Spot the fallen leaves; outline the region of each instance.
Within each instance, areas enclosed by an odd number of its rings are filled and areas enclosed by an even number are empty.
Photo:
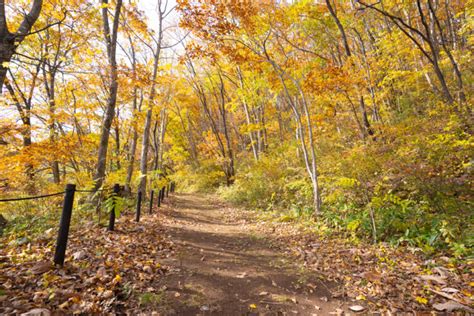
[[[21,316],[50,316],[51,314],[51,313],[48,309],[42,308],[36,308],[24,313],[22,313]]]
[[[73,227],[70,234],[65,268],[55,267],[51,264],[54,242],[42,241],[11,245],[0,249],[0,256],[7,259],[1,261],[0,288],[0,314],[50,315],[52,310],[60,314],[98,314],[121,313],[119,311],[139,309],[139,301],[132,293],[140,293],[153,286],[168,269],[159,262],[173,253],[173,243],[165,238],[165,234],[156,217],[148,215],[140,224],[141,230],[136,229],[136,224],[131,217],[121,217],[119,231],[107,234],[102,227]]]
[[[364,307],[360,305],[352,305],[354,306],[350,306],[349,309],[352,311],[356,312],[360,312],[366,309],[364,308],[366,307]]]
[[[307,268],[312,270],[325,280],[338,282],[344,289],[342,293],[332,293],[333,297],[348,297],[365,303],[362,305],[354,305],[371,311],[395,314],[414,311],[459,310],[470,311],[473,304],[472,281],[473,261],[453,262],[448,258],[442,256],[428,260],[418,252],[413,252],[403,247],[390,247],[384,244],[370,245],[366,244],[358,245],[353,244],[342,236],[333,235],[329,236],[319,235],[315,230],[302,227],[295,223],[281,223],[268,218],[264,221],[254,219],[246,229],[275,239],[282,250],[292,257],[299,257]],[[252,219],[259,215],[253,212],[239,210],[227,216],[232,217],[245,216]],[[320,300],[326,301],[327,297]]]
[[[418,303],[426,305],[428,303],[428,299],[424,297],[417,296],[416,298],[415,298]]]
[[[462,310],[470,313],[474,313],[474,309],[471,308],[454,301],[448,301],[444,303],[441,303],[433,304],[434,309],[438,311],[452,312],[458,310]]]
[[[82,260],[86,258],[87,254],[84,250],[79,250],[81,251],[74,252],[72,256],[74,260]]]
[[[47,262],[40,262],[33,266],[30,270],[31,273],[36,274],[42,274],[47,272],[51,270],[53,266],[54,265],[50,262],[46,261]]]
[[[433,275],[421,275],[420,278],[421,279],[425,281],[432,281],[442,285],[446,285],[446,281],[444,277]]]

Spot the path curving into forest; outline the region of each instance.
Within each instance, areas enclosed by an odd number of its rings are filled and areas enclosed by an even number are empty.
[[[169,273],[161,279],[160,285],[164,294],[158,305],[160,312],[167,315],[321,315],[336,314],[346,310],[344,302],[331,298],[330,290],[335,285],[319,280],[318,276],[305,270],[301,264],[285,256],[274,244],[270,237],[261,235],[247,229],[248,219],[229,218],[228,213],[231,208],[210,196],[192,194],[178,194],[169,200],[171,204],[163,214],[162,219],[165,230],[176,244],[177,255],[163,263],[170,267]]]

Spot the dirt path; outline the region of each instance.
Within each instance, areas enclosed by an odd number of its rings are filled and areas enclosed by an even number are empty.
[[[161,293],[156,303],[161,313],[172,315],[325,315],[346,309],[343,302],[332,299],[329,290],[334,286],[319,280],[316,275],[307,272],[297,263],[286,257],[272,244],[272,240],[248,230],[245,219],[229,220],[228,214],[229,208],[211,197],[180,194],[170,199],[171,206],[164,214],[163,220],[166,230],[176,244],[177,256],[164,263],[170,266],[170,272],[160,281]]]

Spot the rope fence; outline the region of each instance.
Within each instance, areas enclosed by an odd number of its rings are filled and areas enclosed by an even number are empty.
[[[119,197],[124,187],[119,184],[115,184],[112,188],[107,188],[95,190],[77,189],[75,184],[67,184],[64,191],[54,193],[35,196],[12,198],[8,198],[0,199],[0,203],[4,203],[40,199],[62,195],[64,195],[61,217],[60,219],[54,259],[55,264],[63,266],[64,264],[71,219],[72,215],[75,194],[76,192],[85,193],[108,192],[112,191],[111,197]],[[171,181],[167,184],[159,189],[157,200],[157,207],[160,207],[166,195],[167,198],[169,193],[173,193],[175,189],[175,183]],[[114,198],[110,211],[107,231],[114,231],[116,215],[117,202]],[[136,218],[135,216],[136,223],[140,221],[142,198],[143,195],[141,191],[137,191]],[[154,196],[155,190],[150,190],[149,214],[153,214]],[[131,192],[125,192],[130,196],[136,195],[130,191]]]
[[[0,202],[13,202],[18,201],[31,200],[44,198],[56,196],[61,195],[65,193],[65,191],[61,191],[63,192],[59,192],[50,194],[41,195],[37,196],[33,196],[17,198],[12,198],[0,199]]]
[[[18,201],[31,200],[44,198],[56,196],[64,194],[67,191],[62,191],[60,192],[54,193],[41,195],[35,196],[22,197],[16,198],[12,198],[0,199],[0,203],[3,202],[14,202]],[[104,192],[112,190],[110,189],[88,190],[82,190],[76,189],[75,192],[93,193],[98,192]]]
[[[104,192],[112,190],[113,189],[108,188],[110,189],[104,189],[92,190],[94,189],[88,190],[76,190],[76,192],[92,193],[99,192]]]

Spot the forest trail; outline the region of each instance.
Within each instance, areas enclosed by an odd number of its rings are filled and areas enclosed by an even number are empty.
[[[345,310],[343,302],[331,299],[330,289],[333,285],[320,281],[315,273],[306,272],[301,265],[286,256],[273,245],[271,238],[259,235],[246,229],[248,219],[229,219],[229,210],[236,211],[209,196],[179,194],[170,199],[171,207],[164,212],[164,227],[176,245],[177,256],[164,263],[170,267],[170,272],[159,282],[165,294],[159,305],[162,314],[195,315],[326,315],[330,313]]]

